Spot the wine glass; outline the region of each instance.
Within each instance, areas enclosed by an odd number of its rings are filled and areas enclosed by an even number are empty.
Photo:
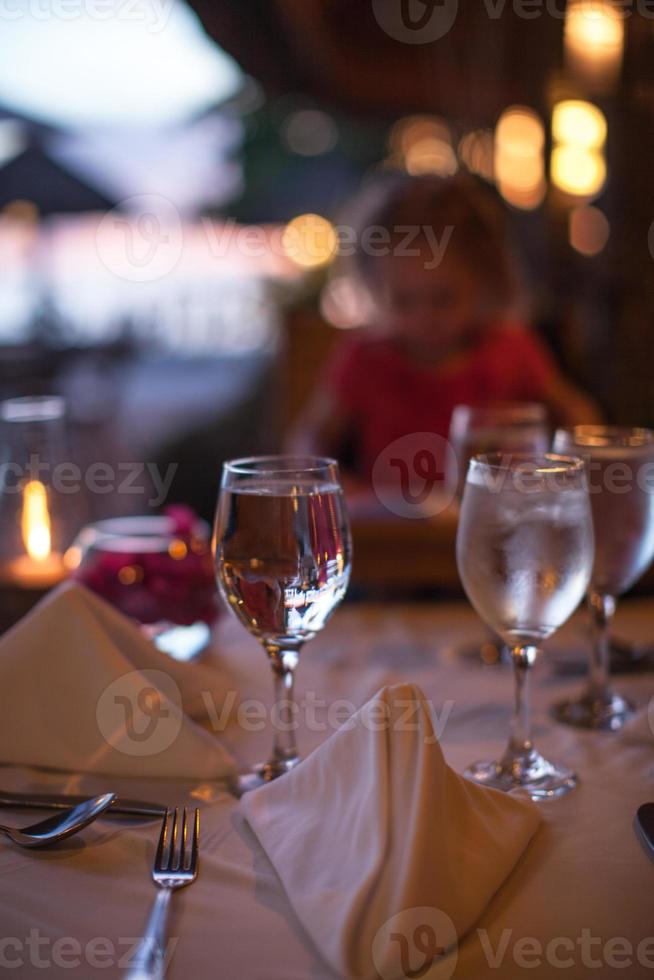
[[[616,606],[616,597],[628,590],[644,572],[654,558],[654,432],[640,428],[626,428],[598,425],[584,425],[555,432],[554,448],[559,452],[572,452],[587,458],[596,548],[588,599],[592,638],[590,670],[587,691],[581,698],[561,703],[554,708],[558,720],[578,727],[617,731],[633,713],[633,705],[609,688],[610,625]]]
[[[529,695],[530,669],[536,659],[539,647],[574,611],[588,587],[593,557],[593,533],[585,464],[582,459],[548,454],[493,454],[475,457],[470,463],[463,497],[457,541],[457,563],[465,591],[480,616],[511,648],[516,680],[516,701],[508,747],[501,760],[477,762],[465,774],[479,783],[506,790],[521,785],[534,799],[558,797],[574,788],[577,776],[564,766],[545,760],[531,742]]]
[[[522,402],[494,402],[483,406],[457,405],[453,411],[450,424],[449,439],[457,464],[455,472],[446,475],[448,485],[460,502],[463,492],[469,460],[475,455],[493,452],[547,452],[550,444],[550,431],[546,406],[540,403]],[[481,644],[465,644],[457,652],[460,658],[488,665],[510,663],[510,653],[498,637],[489,630],[487,639]]]
[[[238,789],[243,793],[284,774],[300,762],[294,730],[294,679],[302,645],[322,629],[347,590],[351,565],[351,534],[336,461],[318,457],[268,456],[234,460],[224,465],[214,531],[214,551],[219,587],[234,614],[262,644],[272,665],[279,722],[275,731],[271,758],[240,777]]]
[[[546,406],[540,403],[518,402],[495,402],[483,406],[457,405],[453,410],[449,431],[449,441],[454,450],[458,465],[456,474],[449,477],[450,485],[456,481],[457,494],[460,499],[463,492],[468,464],[472,456],[493,452],[548,452],[550,436]]]

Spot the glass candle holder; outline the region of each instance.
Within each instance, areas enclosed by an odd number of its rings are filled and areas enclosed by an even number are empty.
[[[54,396],[9,399],[0,404],[0,630],[9,627],[29,611],[44,594],[63,580],[67,573],[63,556],[74,534],[74,514],[80,503],[59,484],[63,468],[68,461],[64,399]]]
[[[217,594],[210,545],[209,526],[184,508],[171,508],[169,513],[160,516],[126,517],[97,522],[82,529],[66,556],[67,563],[73,570],[73,578],[86,586],[127,616],[137,621],[158,647],[178,659],[192,659],[206,647],[210,637],[210,629],[218,615]]]

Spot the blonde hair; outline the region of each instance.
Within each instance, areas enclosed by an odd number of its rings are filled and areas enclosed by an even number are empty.
[[[507,213],[490,190],[470,175],[459,175],[449,178],[430,176],[413,177],[403,173],[394,173],[375,177],[365,185],[353,206],[349,216],[354,219],[356,245],[352,260],[354,272],[369,288],[377,281],[379,253],[361,247],[367,229],[382,229],[393,253],[393,244],[398,247],[397,257],[401,257],[400,244],[406,240],[407,228],[423,229],[430,226],[439,242],[451,231],[447,249],[471,267],[484,284],[489,301],[498,308],[506,309],[517,304],[520,292],[517,266],[510,243]]]

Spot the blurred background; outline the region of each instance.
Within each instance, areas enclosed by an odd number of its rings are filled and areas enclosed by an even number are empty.
[[[457,3],[452,0],[193,0],[87,0],[47,7],[30,0],[0,2],[0,398],[45,393],[65,396],[76,462],[178,464],[166,503],[181,501],[210,519],[225,457],[278,450],[302,408],[332,347],[366,320],[365,302],[334,260],[340,211],[368,174],[388,168],[445,176],[467,170],[495,188],[511,212],[531,299],[533,324],[571,379],[589,392],[611,422],[654,426],[654,194],[654,3],[593,0]],[[85,520],[143,509],[143,497],[119,494],[89,498]]]

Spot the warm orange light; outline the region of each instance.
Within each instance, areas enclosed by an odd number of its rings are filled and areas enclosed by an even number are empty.
[[[610,233],[610,223],[602,211],[595,207],[588,207],[582,206],[572,210],[569,221],[569,241],[574,249],[585,256],[593,256],[599,254],[607,243]]]
[[[30,558],[38,562],[44,562],[51,554],[51,525],[47,499],[47,492],[45,486],[39,481],[34,480],[27,483],[23,491],[23,503],[21,525],[22,536],[26,551]]]
[[[552,135],[555,142],[561,143],[588,149],[598,149],[604,146],[607,135],[607,123],[606,118],[600,109],[592,103],[580,100],[565,100],[556,104],[553,110],[552,121]]]
[[[542,201],[546,190],[544,156],[545,130],[540,117],[528,107],[512,106],[503,113],[498,121],[495,132],[495,153],[494,166],[497,185],[503,197],[511,204],[524,210],[535,209]]]
[[[180,539],[175,539],[170,542],[168,550],[170,557],[176,560],[182,560],[186,558],[188,553],[188,548],[185,542]]]
[[[391,152],[391,162],[405,168],[411,175],[432,174],[447,176],[457,173],[458,163],[452,144],[451,132],[446,122],[436,117],[427,115],[416,115],[399,120],[392,128],[389,138],[389,144]]]
[[[596,105],[582,100],[565,100],[554,105],[552,119],[552,134],[555,145],[552,152],[551,167],[552,182],[563,191],[574,196],[589,197],[597,195],[605,184],[607,172],[603,148],[606,141],[608,128],[605,116]]]
[[[392,153],[399,157],[404,158],[414,145],[424,140],[429,139],[439,140],[449,144],[451,140],[450,129],[446,122],[434,116],[426,115],[416,115],[400,119],[392,128],[389,137],[389,146]]]
[[[457,172],[458,166],[455,154],[451,145],[443,140],[432,138],[427,138],[414,143],[405,156],[405,166],[408,173],[412,175],[434,174],[440,176],[450,176]]]
[[[606,179],[606,165],[602,151],[573,146],[564,145],[553,148],[552,161],[551,174],[553,183],[563,191],[575,196],[590,197],[597,195],[604,186]]]
[[[624,46],[624,10],[622,14],[609,0],[570,0],[566,14],[564,37],[567,59],[572,68],[585,75],[600,82],[611,81],[621,64]]]
[[[492,130],[479,130],[466,133],[459,142],[458,151],[461,160],[469,171],[478,175],[489,181],[493,180],[494,172],[495,138]]]
[[[302,268],[317,268],[328,264],[334,257],[338,249],[338,237],[334,226],[325,218],[316,214],[305,214],[297,217],[288,223],[282,235],[282,248],[289,259]]]

